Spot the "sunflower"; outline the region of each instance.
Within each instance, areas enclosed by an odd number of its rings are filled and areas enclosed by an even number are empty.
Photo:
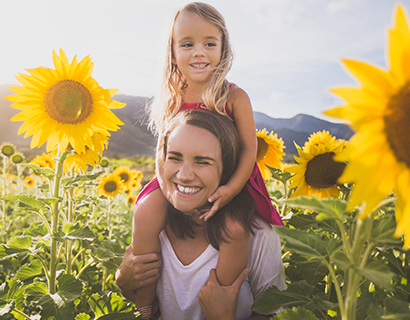
[[[111,135],[107,130],[116,131],[122,123],[109,109],[120,108],[126,105],[110,99],[117,90],[113,89],[102,89],[91,76],[93,64],[88,56],[83,59],[78,63],[75,56],[70,64],[65,54],[60,48],[60,57],[53,50],[53,59],[55,70],[42,67],[34,69],[27,69],[30,75],[20,74],[16,78],[23,86],[10,87],[16,94],[4,98],[15,103],[10,106],[23,111],[10,120],[15,121],[25,121],[20,128],[18,134],[26,132],[25,137],[33,136],[30,148],[39,147],[47,141],[47,152],[52,151],[58,143],[63,151],[70,145],[75,150],[80,153],[86,153],[86,145],[90,148],[93,143],[92,138],[93,133],[100,133],[106,136]]]
[[[410,202],[408,196],[410,185],[410,89],[410,29],[402,6],[397,6],[394,25],[388,32],[388,69],[384,70],[362,62],[351,60],[343,60],[345,66],[360,83],[359,87],[345,87],[333,89],[332,92],[341,97],[347,104],[327,111],[324,114],[338,118],[348,120],[357,132],[350,140],[351,148],[347,149],[344,156],[349,160],[349,164],[344,173],[342,178],[354,181],[355,185],[349,200],[348,209],[352,209],[358,205],[365,204],[361,211],[360,218],[369,215],[378,204],[382,200],[393,190],[397,192],[396,215],[397,226],[395,236],[405,235],[405,248],[410,248]]]
[[[341,176],[346,165],[344,162],[339,162],[334,160],[334,156],[339,154],[344,148],[345,142],[341,140],[336,140],[336,137],[330,135],[328,131],[324,131],[313,133],[309,138],[302,149],[298,148],[299,157],[293,156],[298,164],[287,168],[286,171],[295,174],[290,180],[292,181],[288,188],[297,188],[292,197],[303,195],[310,196],[314,194],[321,198],[326,198],[330,196],[335,197],[339,196],[337,185],[339,177]]]
[[[54,170],[55,168],[55,161],[51,155],[44,153],[42,155],[38,155],[29,163],[37,164],[41,167],[46,167],[50,168]]]
[[[102,157],[100,160],[99,165],[103,168],[104,168],[108,167],[109,163],[109,159],[105,157]]]
[[[115,197],[120,191],[124,189],[124,186],[119,176],[111,174],[106,176],[99,181],[99,186],[98,184],[97,188],[100,192],[100,194],[104,194],[108,197]]]
[[[271,180],[272,178],[271,172],[267,166],[276,168],[280,168],[282,158],[286,154],[282,151],[285,147],[282,138],[278,138],[277,134],[273,135],[273,130],[268,136],[265,128],[261,131],[257,131],[257,141],[258,145],[257,150],[257,163],[262,175],[264,180]]]
[[[11,157],[11,161],[15,164],[18,164],[23,162],[24,160],[24,155],[22,153],[16,152],[18,153],[14,153]]]
[[[14,145],[10,143],[3,143],[0,147],[0,151],[3,156],[8,157],[12,156],[16,151],[16,149]]]
[[[24,186],[27,187],[33,187],[36,183],[34,179],[29,175],[30,176],[26,176],[23,180]]]
[[[101,134],[96,133],[92,135],[92,139],[93,143],[90,149],[87,145],[85,153],[80,153],[75,150],[69,145],[66,150],[75,152],[64,161],[64,168],[67,173],[73,169],[71,168],[76,168],[81,170],[85,173],[87,168],[87,164],[91,166],[96,167],[100,161],[100,156],[103,152],[104,148],[106,148],[108,144],[108,137]],[[54,157],[57,156],[58,145],[50,155]]]
[[[127,196],[127,197],[125,201],[125,204],[132,209],[133,209],[136,199],[137,196],[135,195],[131,195]]]
[[[117,169],[116,168],[112,174],[113,175],[115,175],[119,177],[126,188],[128,188],[131,181],[132,181],[133,175],[132,170],[131,172],[128,166],[119,166]]]

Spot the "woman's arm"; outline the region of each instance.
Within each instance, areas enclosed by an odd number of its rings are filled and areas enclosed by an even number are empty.
[[[249,270],[246,267],[243,271],[231,286],[225,287],[221,286],[217,281],[215,268],[211,270],[208,282],[203,286],[198,296],[198,300],[207,320],[235,320],[236,311],[239,292]],[[250,320],[266,320],[270,317],[262,315],[253,314]]]
[[[159,276],[160,261],[157,254],[152,253],[143,255],[135,256],[133,254],[133,249],[131,244],[125,252],[123,259],[116,273],[116,282],[121,291],[126,298],[135,303],[135,291],[155,283]]]

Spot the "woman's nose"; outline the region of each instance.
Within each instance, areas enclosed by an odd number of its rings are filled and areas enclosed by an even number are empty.
[[[183,181],[188,181],[193,179],[194,175],[191,164],[185,163],[181,165],[181,166],[177,173],[176,177],[180,180]]]

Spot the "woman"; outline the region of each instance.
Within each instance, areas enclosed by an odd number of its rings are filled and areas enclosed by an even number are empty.
[[[163,169],[164,185],[160,188],[170,203],[167,215],[167,226],[160,236],[162,268],[159,272],[159,260],[155,254],[132,257],[128,249],[117,275],[117,283],[126,297],[138,305],[134,295],[130,290],[137,290],[157,280],[157,297],[163,319],[254,319],[267,319],[268,317],[252,313],[251,308],[253,303],[268,287],[275,285],[281,289],[285,288],[279,236],[267,224],[253,215],[253,201],[245,188],[227,205],[206,222],[199,218],[200,212],[209,204],[207,199],[220,185],[228,181],[234,171],[239,158],[240,146],[238,135],[234,125],[227,117],[207,111],[181,112],[172,120],[162,136],[159,149],[162,154],[158,158],[164,161],[159,164]],[[242,229],[251,232],[249,238],[248,267],[230,288],[219,286],[214,270],[218,262],[219,250],[223,250],[223,244],[233,238],[243,237]],[[228,220],[230,228],[226,228]]]

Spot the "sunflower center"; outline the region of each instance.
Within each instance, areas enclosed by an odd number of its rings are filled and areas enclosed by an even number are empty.
[[[130,177],[128,173],[124,172],[122,173],[120,173],[119,176],[121,180],[123,180],[124,183],[127,183],[129,181]]]
[[[114,181],[109,181],[104,184],[104,190],[109,193],[113,192],[117,190],[117,183]]]
[[[92,96],[88,89],[82,84],[73,80],[61,80],[48,89],[45,95],[45,106],[47,114],[52,118],[57,121],[64,124],[76,124],[82,122],[89,116],[93,109],[93,103]]]
[[[309,161],[306,168],[305,179],[306,184],[314,188],[318,189],[322,189],[331,187],[337,184],[338,179],[342,174],[346,165],[345,163],[341,162],[337,162],[332,159],[336,153],[330,152],[315,156],[314,158]]]
[[[398,93],[390,98],[384,118],[386,137],[389,144],[397,160],[406,164],[409,169],[410,167],[410,114],[410,82],[408,82]]]
[[[267,153],[269,146],[267,142],[261,137],[257,137],[257,144],[258,142],[257,151],[257,161],[263,160]]]

